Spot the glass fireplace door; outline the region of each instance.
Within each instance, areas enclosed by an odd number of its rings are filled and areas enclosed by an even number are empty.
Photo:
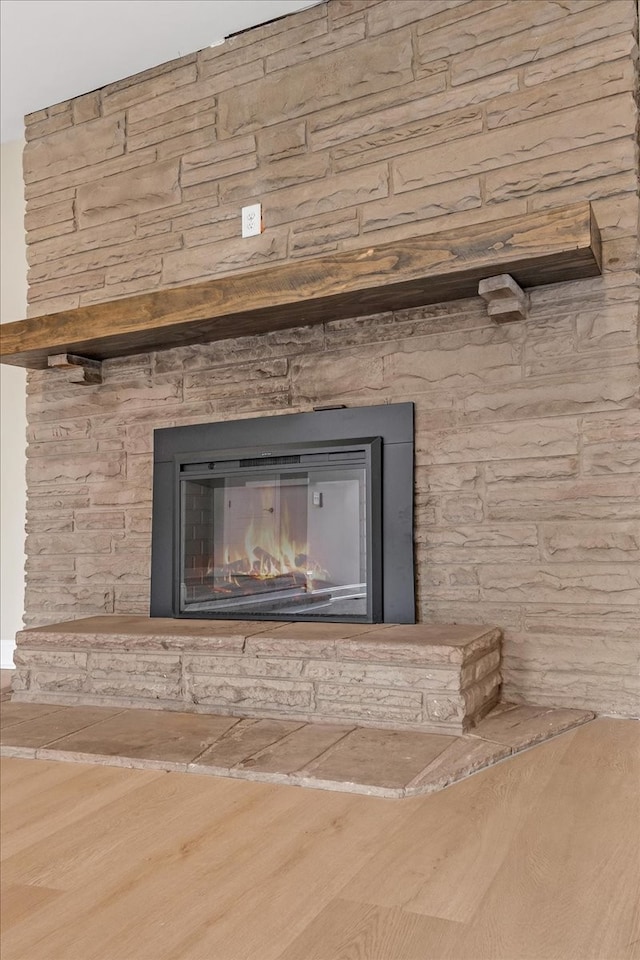
[[[302,467],[300,463],[275,467],[251,460],[229,463],[193,464],[184,467],[180,476],[179,613],[184,616],[215,616],[277,619],[279,615],[304,619],[351,618],[364,619],[370,616],[371,502],[363,450],[359,460],[351,451],[341,463],[326,454],[322,463]]]

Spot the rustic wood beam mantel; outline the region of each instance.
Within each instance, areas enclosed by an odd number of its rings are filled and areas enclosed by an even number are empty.
[[[477,296],[479,280],[508,273],[522,288],[595,276],[601,272],[600,236],[590,205],[585,202],[558,209],[511,218],[282,265],[140,295],[2,325],[0,329],[0,362],[44,370],[51,355],[68,354],[96,360],[196,343],[260,333],[295,326]]]

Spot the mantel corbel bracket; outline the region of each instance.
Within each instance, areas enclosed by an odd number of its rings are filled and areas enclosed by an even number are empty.
[[[48,367],[54,369],[60,370],[65,369],[71,372],[70,378],[72,382],[91,384],[102,384],[102,365],[101,361],[91,359],[71,354],[63,353],[51,355],[47,358]]]
[[[483,279],[479,282],[478,295],[486,301],[488,317],[497,322],[519,321],[526,319],[529,305],[529,296],[509,274],[503,274]]]

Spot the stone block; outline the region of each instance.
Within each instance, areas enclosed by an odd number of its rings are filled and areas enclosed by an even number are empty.
[[[315,703],[318,716],[326,719],[337,718],[352,720],[377,721],[384,723],[419,723],[422,716],[422,693],[418,691],[409,691],[370,687],[359,687],[346,684],[318,683],[316,687]]]
[[[452,85],[466,84],[493,73],[503,70],[506,64],[513,68],[537,61],[542,61],[562,51],[570,51],[583,44],[588,44],[614,34],[630,31],[631,6],[624,10],[625,3],[607,16],[606,5],[591,6],[567,17],[558,5],[538,3],[534,1],[531,8],[555,6],[559,16],[553,23],[542,23],[503,38],[499,32],[496,38],[473,49],[462,52],[453,57],[451,63]]]
[[[462,695],[464,699],[466,717],[475,720],[485,715],[488,711],[498,700],[502,678],[499,668],[491,672],[485,673],[475,682],[464,688]]]
[[[75,223],[74,219],[71,218],[57,223],[47,224],[41,227],[32,229],[29,232],[28,239],[30,243],[34,243],[54,237],[61,236],[74,232],[75,228]],[[66,309],[63,305],[60,309]],[[49,312],[56,312],[54,309]]]
[[[422,667],[371,663],[367,662],[320,661],[310,660],[303,665],[302,677],[315,681],[349,685],[365,690],[372,687],[412,690],[458,690],[460,686],[460,669],[456,666],[430,666],[426,664]]]
[[[570,384],[565,379],[552,381],[547,377],[544,382],[519,384],[500,390],[481,391],[465,397],[464,403],[468,419],[477,421],[516,420],[526,420],[585,412],[604,411],[636,406],[639,380],[637,365],[627,365],[616,368],[616,376],[613,382],[609,374],[597,376],[593,374],[576,375]]]
[[[29,689],[31,693],[38,692],[53,694],[59,693],[63,694],[80,693],[86,689],[86,674],[62,669],[57,670],[43,669],[31,669]]]
[[[73,235],[56,239],[49,240],[30,246],[27,256],[29,264],[32,269],[45,262],[62,259],[92,250],[105,248],[135,239],[136,233],[136,224],[134,218],[127,220],[122,220],[111,223],[76,231]],[[38,279],[46,278],[52,275],[35,273],[33,276]]]
[[[518,670],[530,670],[541,678],[546,671],[566,671],[570,676],[578,672],[589,675],[595,679],[600,675],[610,684],[612,676],[629,676],[639,671],[640,650],[631,638],[611,638],[608,631],[606,637],[594,633],[589,642],[577,636],[564,635],[556,629],[554,633],[538,634],[534,632],[511,632],[506,646],[504,662],[505,671]],[[635,620],[640,629],[640,615]],[[575,668],[579,658],[579,671]],[[565,615],[563,622],[568,621]]]
[[[188,693],[195,703],[219,706],[243,711],[249,709],[261,709],[275,711],[307,712],[311,709],[313,688],[311,684],[297,681],[236,677],[195,676],[189,680]]]
[[[595,104],[591,103],[520,124],[516,141],[511,129],[499,129],[474,135],[465,139],[464,146],[457,142],[431,147],[417,155],[410,154],[392,161],[395,191],[399,193],[504,167],[523,161],[568,151],[575,148],[634,135],[634,111],[631,94],[623,94]]]
[[[319,57],[323,57],[335,50],[344,48],[363,40],[365,35],[365,22],[363,18],[354,20],[338,28],[332,30],[328,33],[323,30],[324,25],[321,21],[313,25],[315,29],[313,40],[307,39],[303,42],[295,42],[293,35],[296,30],[289,30],[284,36],[289,41],[284,48],[265,57],[265,72],[269,74],[275,71],[283,70]],[[307,25],[306,30],[312,25]]]
[[[125,86],[114,84],[105,88],[103,95],[103,113],[109,114],[132,107],[137,104],[146,103],[160,97],[164,94],[195,82],[197,78],[197,68],[195,62],[176,62],[163,65],[164,69],[150,76],[150,70],[129,79]]]
[[[534,483],[500,483],[488,485],[487,494],[487,517],[492,520],[566,521],[571,520],[613,520],[636,519],[640,516],[640,482],[631,476],[605,476],[598,479],[551,480]]]
[[[40,535],[51,532],[64,533],[70,533],[73,529],[73,513],[66,511],[50,511],[48,510],[38,511],[31,508],[27,518],[26,529],[28,533],[35,533]]]
[[[64,130],[72,126],[73,122],[71,111],[67,103],[67,108],[62,112],[46,117],[39,121],[30,125],[25,128],[25,139],[28,143],[35,140],[45,138],[59,131]]]
[[[408,153],[416,153],[434,144],[465,138],[482,130],[483,126],[481,107],[471,106],[459,110],[439,113],[430,118],[424,118],[394,127],[393,129],[370,134],[338,145],[332,149],[335,170],[343,170],[362,166],[363,162],[371,162],[401,156]]]
[[[216,102],[215,98],[208,98],[187,106],[192,109],[184,109],[178,112],[183,114],[172,119],[166,114],[159,115],[159,120],[167,120],[161,126],[153,125],[148,129],[136,132],[130,129],[127,142],[128,151],[143,149],[156,144],[160,145],[159,159],[179,155],[182,148],[191,146],[192,137],[202,131],[205,144],[212,142],[216,138],[215,123],[216,115],[215,106]]]
[[[576,419],[566,417],[561,420],[550,418],[540,418],[534,421],[515,423],[511,422],[479,424],[438,432],[429,438],[429,449],[424,449],[421,440],[418,444],[417,463],[448,463],[528,459],[541,456],[556,456],[577,454],[578,432]]]
[[[273,160],[282,159],[303,153],[306,149],[306,122],[303,118],[299,120],[287,121],[267,127],[257,133],[257,151],[260,156]]]
[[[258,159],[255,153],[247,153],[234,157],[230,157],[226,160],[218,160],[206,166],[202,165],[192,170],[185,170],[181,177],[185,200],[189,200],[207,196],[215,196],[216,202],[220,192],[219,181],[250,170],[254,170],[258,165]]]
[[[206,682],[206,677],[212,675],[224,678],[229,676],[240,677],[266,677],[282,679],[294,679],[302,677],[304,661],[300,659],[289,659],[282,657],[272,659],[265,657],[238,656],[232,657],[218,655],[210,656],[203,654],[184,654],[182,659],[185,675],[194,677],[199,682]]]
[[[26,548],[29,554],[34,556],[40,554],[63,554],[74,556],[82,554],[109,553],[113,542],[113,537],[111,533],[79,532],[63,533],[50,532],[46,535],[42,533],[38,534],[30,533],[27,538]]]
[[[263,658],[276,657],[306,659],[311,658],[315,660],[323,658],[335,659],[337,654],[337,641],[329,637],[323,639],[321,636],[308,640],[292,637],[277,637],[269,636],[268,631],[266,636],[257,635],[248,637],[246,643],[246,654],[252,657]]]
[[[585,373],[589,370],[594,370],[600,373],[605,369],[610,370],[615,367],[622,367],[629,363],[639,351],[632,347],[622,348],[615,350],[606,350],[585,354],[580,357],[580,372]],[[561,374],[575,373],[576,369],[575,352],[557,356],[544,356],[539,360],[526,364],[525,371],[527,377],[543,377]]]
[[[142,676],[166,679],[171,678],[175,680],[181,676],[181,661],[179,655],[170,653],[162,654],[143,653],[138,651],[126,654],[115,651],[99,652],[92,650],[88,657],[88,672],[91,677],[100,679],[111,678],[113,674],[134,674]]]
[[[146,554],[132,555],[118,555],[112,554],[100,556],[82,556],[77,563],[78,579],[80,583],[87,581],[117,583],[117,582],[132,583],[148,582],[149,576],[150,557]]]
[[[219,366],[209,371],[202,371],[186,374],[184,380],[184,393],[187,400],[196,399],[223,398],[231,396],[245,395],[249,392],[273,393],[287,386],[288,361],[284,357],[245,364],[236,364],[227,367]]]
[[[228,274],[240,269],[266,264],[286,258],[287,234],[270,231],[248,240],[239,237],[177,251],[166,255],[163,260],[162,283],[175,283],[222,274]]]
[[[513,547],[535,547],[538,543],[538,536],[536,524],[503,523],[505,524],[485,524],[481,525],[452,527],[442,530],[434,530],[430,532],[429,543],[435,546],[443,546],[458,547],[462,549],[470,548]]]
[[[434,387],[457,391],[479,383],[512,382],[521,379],[521,348],[516,338],[504,338],[498,330],[495,336],[492,327],[481,331],[466,333],[458,344],[453,336],[445,349],[438,349],[439,344],[433,342],[433,338],[414,338],[401,342],[399,350],[386,352],[383,360],[385,385],[392,386],[404,395],[412,395]]]
[[[314,326],[281,330],[258,335],[220,341],[208,344],[201,344],[158,353],[155,360],[155,369],[157,373],[169,373],[180,371],[210,370],[224,364],[245,363],[252,360],[262,361],[267,359],[317,353],[324,349],[324,332],[321,325]]]
[[[178,178],[179,166],[177,161],[171,159],[154,164],[150,164],[124,172],[78,188],[76,205],[79,227],[89,227],[109,221],[124,219],[141,213],[175,204],[180,201],[180,191]]]
[[[361,401],[377,402],[382,389],[383,371],[382,358],[333,353],[327,353],[318,357],[301,358],[291,362],[291,385],[294,402],[305,402],[328,400],[339,402],[349,398],[362,397]]]
[[[41,584],[38,580],[28,581],[26,589],[26,609],[31,613],[37,613],[38,617],[42,615],[52,615],[58,620],[62,617],[79,617],[89,614],[113,612],[113,587],[92,586],[84,584],[60,582],[54,571]],[[47,557],[48,562],[52,558]]]
[[[418,467],[415,472],[416,487],[418,491],[424,490],[434,494],[461,491],[468,492],[476,489],[481,472],[476,464],[458,464],[456,465],[432,465],[428,467]]]
[[[276,190],[281,191],[300,184],[311,183],[324,178],[329,169],[329,158],[327,154],[313,153],[305,156],[269,162],[263,161],[257,173],[231,178],[220,184],[220,198],[222,203],[235,204],[249,197],[269,193]],[[269,205],[265,204],[265,213]],[[256,159],[253,166],[257,165]]]
[[[633,58],[637,49],[631,29],[609,31],[604,25],[598,38],[591,36],[583,42],[558,49],[548,51],[548,56],[541,58],[535,58],[524,67],[523,74],[525,87],[551,81],[559,77],[575,74],[599,66],[604,63],[621,59]],[[596,17],[604,12],[598,11]]]
[[[604,61],[580,73],[580,83],[576,84],[576,78],[571,74],[544,84],[527,87],[523,90],[497,99],[487,110],[487,125],[489,129],[501,126],[506,126],[544,115],[557,110],[596,100],[634,89],[634,72],[633,63],[629,60]]]
[[[586,711],[564,710],[544,710],[537,706],[516,706],[503,703],[499,712],[484,721],[473,731],[473,735],[510,746],[513,751],[525,749],[540,741],[559,734],[579,724],[592,719],[592,715]]]
[[[466,523],[481,522],[484,517],[484,505],[482,499],[474,494],[443,496],[439,498],[436,505],[437,516],[441,523]]]
[[[360,226],[356,209],[352,208],[343,212],[338,210],[320,216],[305,219],[298,225],[292,225],[289,249],[290,256],[302,255],[336,248],[339,241],[347,237],[354,237],[359,234]]]
[[[578,672],[551,671],[535,674],[529,669],[525,671],[510,669],[505,672],[503,692],[509,699],[555,707],[560,703],[565,707],[612,715],[637,717],[640,691],[636,677],[623,676],[609,677],[600,674],[596,677]]]
[[[300,728],[299,722],[265,719],[263,720],[242,720],[231,728],[226,735],[210,746],[194,762],[192,768],[203,770],[208,767],[219,768],[233,768],[271,746],[279,743]]]
[[[56,279],[39,283],[30,277],[27,299],[29,303],[36,303],[44,301],[48,304],[52,302],[59,302],[59,294],[81,293],[87,290],[104,287],[104,272],[100,270],[85,272],[76,272],[74,276],[70,278]],[[46,311],[51,308],[47,304]]]
[[[556,191],[573,184],[578,185],[580,199],[589,199],[585,195],[593,180],[594,195],[600,195],[602,191],[602,182],[632,169],[634,164],[633,156],[634,146],[633,137],[615,140],[615,146],[608,142],[570,151],[488,172],[485,177],[486,197],[489,203],[500,203],[518,198],[529,197],[536,210],[543,207],[542,199],[547,191],[553,191],[549,196],[555,200],[553,205],[558,203]]]
[[[625,303],[619,304],[611,301],[605,308],[593,312],[589,310],[582,310],[576,319],[577,333],[578,351],[610,349],[628,346],[635,346],[637,342],[637,303]]]
[[[119,477],[123,475],[124,462],[121,458],[78,457],[71,458],[54,458],[50,460],[42,458],[35,458],[30,461],[27,468],[27,479],[29,484],[50,484],[79,482],[80,483],[97,483],[109,478]]]
[[[584,649],[590,648],[594,639],[610,638],[613,642],[619,639],[635,641],[640,633],[640,612],[628,606],[620,606],[614,600],[604,604],[599,604],[597,608],[590,608],[584,605],[568,604],[539,603],[527,604],[523,610],[523,627],[526,632],[538,635],[573,637],[573,642]],[[584,638],[591,638],[587,643]]]
[[[426,19],[426,23],[430,23],[432,18],[443,13],[451,12],[447,20],[460,14],[459,8],[466,6],[462,0],[433,0],[426,6],[421,0],[404,0],[401,4],[385,2],[371,6],[367,11],[367,19],[370,35],[377,35],[417,21],[422,21]]]
[[[86,669],[87,661],[87,654],[80,652],[72,652],[53,650],[37,650],[15,649],[14,654],[14,663],[17,668],[27,669],[32,668],[37,669],[43,667],[49,670],[58,669],[79,672]]]
[[[170,112],[180,110],[195,102],[200,102],[216,98],[220,91],[233,88],[263,76],[264,70],[261,59],[253,62],[244,64],[199,80],[197,83],[191,83],[140,102],[129,109],[128,113],[130,121],[136,124],[144,121],[151,122],[151,118],[157,117],[160,125],[164,116]]]
[[[71,582],[75,582],[75,557],[43,555],[28,556],[24,567],[29,576],[30,585],[42,581]]]
[[[502,658],[500,649],[495,649],[479,657],[474,661],[464,666],[459,677],[459,685],[462,690],[465,690],[490,674],[494,676],[489,687],[492,693],[497,682],[495,675],[500,668]]]
[[[331,21],[337,21],[357,15],[361,16],[368,7],[375,5],[378,0],[333,0],[328,12]]]
[[[425,110],[431,116],[464,110],[518,89],[517,77],[506,75],[488,78],[471,87],[454,90],[446,89],[446,82],[443,75],[438,74],[415,82],[398,90],[392,89],[326,110],[312,116],[307,121],[310,134],[310,142],[313,150],[334,147],[359,138],[365,138],[378,134],[388,134],[396,128],[425,121]]]
[[[73,221],[74,213],[74,202],[73,198],[69,198],[44,206],[40,206],[26,213],[24,221],[25,228],[29,233],[45,226],[51,226],[56,232],[61,230],[60,224],[65,221]],[[33,235],[29,240],[33,242]]]
[[[106,677],[94,676],[88,676],[86,687],[87,693],[110,698],[130,698],[134,700],[168,700],[179,701],[183,700],[179,678],[159,676],[147,673],[139,674],[128,673],[120,675],[109,672]]]
[[[617,440],[609,442],[595,443],[584,447],[583,454],[583,469],[586,474],[597,475],[640,473],[640,439],[623,441]]]
[[[640,560],[640,522],[606,522],[589,521],[580,523],[559,523],[542,525],[542,542],[546,555],[552,560],[590,560],[635,561]]]
[[[284,116],[294,118],[340,102],[346,98],[352,99],[409,82],[412,78],[411,63],[411,39],[410,32],[388,36],[382,36],[368,43],[331,52],[323,57],[323,81],[320,85],[316,75],[303,63],[290,67],[286,72],[277,72],[234,89],[223,91],[219,98],[219,114],[222,136],[230,136],[242,131],[254,130],[278,121]]]
[[[91,167],[101,162],[122,155],[125,150],[125,125],[123,116],[111,116],[91,121],[79,127],[70,127],[40,140],[34,140],[27,144],[23,155],[25,183],[29,184],[38,181],[48,180],[82,167]]]
[[[466,663],[500,644],[500,631],[494,628],[481,627],[476,628],[467,624],[456,624],[436,625],[422,623],[418,625],[389,625],[381,627],[375,634],[360,638],[354,637],[340,641],[340,660],[370,661],[374,663],[400,664],[424,667]]]
[[[310,217],[317,217],[333,211],[343,211],[348,208],[363,204],[388,196],[389,191],[388,172],[386,164],[375,164],[356,171],[350,171],[328,176],[323,182],[321,192],[313,182],[271,192],[264,206],[265,222],[270,225],[284,224]]]
[[[433,724],[443,725],[447,729],[452,728],[462,732],[465,713],[465,704],[462,696],[448,695],[426,695],[424,701],[424,713],[425,719]]]
[[[476,16],[467,16],[461,23],[451,20],[443,26],[435,29],[428,29],[429,21],[423,22],[418,29],[418,45],[417,52],[420,63],[467,52],[473,57],[478,48],[490,43],[496,39],[520,33],[525,23],[528,31],[535,27],[566,16],[566,11],[561,5],[545,0],[520,0],[520,8],[522,20],[513,16],[513,11],[507,6],[494,4],[477,10]],[[507,59],[502,67],[511,65]]]
[[[480,568],[478,573],[483,597],[489,600],[536,602],[598,603],[637,604],[640,600],[640,570],[637,566],[617,562],[595,563],[556,562],[547,564],[495,565]]]
[[[25,189],[25,196],[28,201],[49,196],[53,193],[66,189],[94,181],[95,177],[95,167],[91,164],[72,169],[60,174],[26,184]],[[147,164],[155,162],[157,158],[157,151],[154,147],[149,149],[137,151],[133,155],[125,154],[118,155],[109,160],[100,161],[100,176],[105,177]]]
[[[74,124],[84,123],[99,118],[101,111],[101,92],[97,90],[82,96],[74,98],[71,102],[71,106]]]
[[[426,220],[481,206],[480,184],[478,178],[469,178],[450,184],[428,187],[369,203],[362,210],[362,229],[363,233],[407,223]]]
[[[609,441],[634,441],[640,434],[640,411],[634,410],[628,410],[623,412],[611,414],[587,416],[582,420],[582,435],[585,444],[597,443]]]

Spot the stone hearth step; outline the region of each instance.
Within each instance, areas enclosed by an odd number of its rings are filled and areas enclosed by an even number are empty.
[[[497,627],[475,625],[294,623],[168,619],[111,615],[23,630],[17,636],[13,700],[52,704],[139,707],[245,717],[320,723],[352,723],[363,726],[459,735],[472,727],[497,703],[500,686],[501,632]]]
[[[588,711],[500,703],[469,733],[460,736],[371,728],[342,724],[301,723],[289,720],[255,719],[107,707],[4,702],[0,705],[2,724],[0,756],[89,763],[186,773],[194,773],[395,798],[431,793],[592,719]]]

